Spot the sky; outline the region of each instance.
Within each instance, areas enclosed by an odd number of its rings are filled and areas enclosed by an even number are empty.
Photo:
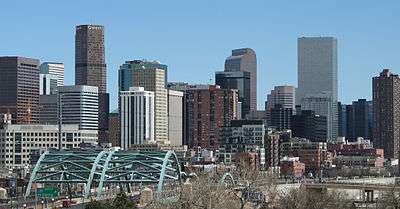
[[[99,24],[105,26],[107,77],[107,88],[111,97],[110,110],[117,109],[118,73],[119,66],[127,60],[141,59],[156,60],[168,65],[168,81],[214,84],[214,73],[223,69],[225,58],[229,56],[232,49],[250,47],[256,51],[258,68],[258,108],[263,109],[266,96],[275,85],[297,85],[297,38],[304,36],[335,36],[338,40],[338,84],[339,100],[346,103],[362,98],[371,99],[372,77],[378,75],[383,68],[389,68],[396,72],[400,73],[400,0],[336,0],[332,1],[310,0],[282,0],[278,1],[262,0],[129,0],[14,0],[0,2],[0,56],[22,56],[40,59],[41,62],[52,61],[65,63],[65,85],[74,85],[74,42],[75,26],[82,24]]]

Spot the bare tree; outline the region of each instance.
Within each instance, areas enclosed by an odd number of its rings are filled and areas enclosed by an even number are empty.
[[[346,198],[344,194],[338,192],[324,191],[307,191],[305,188],[301,187],[300,188],[291,190],[287,193],[280,194],[277,200],[272,208],[277,209],[339,209],[337,208],[344,209],[350,209],[354,208],[352,202]]]

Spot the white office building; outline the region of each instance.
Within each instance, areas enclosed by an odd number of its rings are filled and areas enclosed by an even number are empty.
[[[53,62],[45,62],[41,64],[39,70],[40,68],[40,74],[49,74],[57,77],[57,86],[63,86],[64,84],[64,65],[63,63]]]
[[[155,134],[155,99],[154,92],[150,91],[145,91],[143,87],[130,87],[128,91],[120,91],[120,126],[121,148],[125,149],[129,149],[133,144],[143,144],[146,142],[150,142],[155,140],[154,136]]]
[[[48,74],[39,74],[39,82],[40,86],[39,93],[41,95],[47,95],[56,94],[57,92],[57,87],[58,77],[54,75]]]
[[[77,85],[73,85],[69,86],[62,86],[58,87],[59,96],[61,101],[62,109],[62,124],[79,124],[79,128],[83,130],[98,130],[98,88],[93,86]]]
[[[298,39],[298,87],[296,91],[296,104],[301,105],[303,110],[312,110],[319,114],[328,117],[328,132],[330,132],[328,140],[336,140],[338,133],[337,115],[338,81],[337,75],[338,73],[337,48],[337,40],[333,37],[302,37]]]
[[[13,168],[22,168],[31,164],[32,153],[42,153],[49,149],[58,149],[59,142],[58,135],[59,132],[58,125],[25,125],[9,124],[0,129],[0,167]],[[80,130],[78,125],[63,125],[62,130],[61,141],[62,149],[69,149],[78,148],[81,143],[90,143],[95,144],[97,141],[97,130]]]

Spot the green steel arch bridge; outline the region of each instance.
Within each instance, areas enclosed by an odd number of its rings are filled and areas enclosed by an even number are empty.
[[[176,155],[173,151],[159,151],[155,152],[133,151],[118,150],[114,148],[103,150],[57,150],[47,151],[41,155],[31,173],[31,177],[26,190],[25,197],[32,196],[33,184],[39,184],[43,187],[61,188],[63,191],[65,187],[70,191],[70,187],[81,188],[83,197],[86,199],[92,196],[100,197],[107,188],[117,187],[124,188],[129,192],[132,187],[136,185],[149,184],[156,186],[156,190],[157,194],[161,194],[167,188],[176,188],[176,184],[180,184],[181,180],[185,175],[181,170],[179,161]]]

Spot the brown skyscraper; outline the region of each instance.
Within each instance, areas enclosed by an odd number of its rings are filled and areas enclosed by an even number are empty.
[[[186,140],[190,147],[194,148],[198,146],[204,148],[215,149],[219,147],[220,141],[221,126],[228,126],[231,120],[235,118],[237,113],[236,109],[238,98],[237,90],[232,90],[222,89],[217,86],[210,86],[207,88],[197,88],[195,87],[186,91],[185,97],[186,115],[186,127],[187,138]]]
[[[373,142],[375,147],[378,148],[384,149],[385,158],[399,158],[400,122],[400,79],[398,75],[391,73],[388,69],[384,69],[379,76],[373,78]]]
[[[86,85],[98,87],[99,95],[99,142],[108,142],[108,132],[109,96],[106,92],[107,88],[106,75],[105,52],[104,41],[104,27],[99,25],[80,25],[76,27],[75,42],[75,85]]]
[[[38,109],[39,101],[39,60],[21,57],[0,57],[0,113],[4,114],[8,112],[12,114],[12,122],[20,124],[33,123],[38,123],[39,119]]]

